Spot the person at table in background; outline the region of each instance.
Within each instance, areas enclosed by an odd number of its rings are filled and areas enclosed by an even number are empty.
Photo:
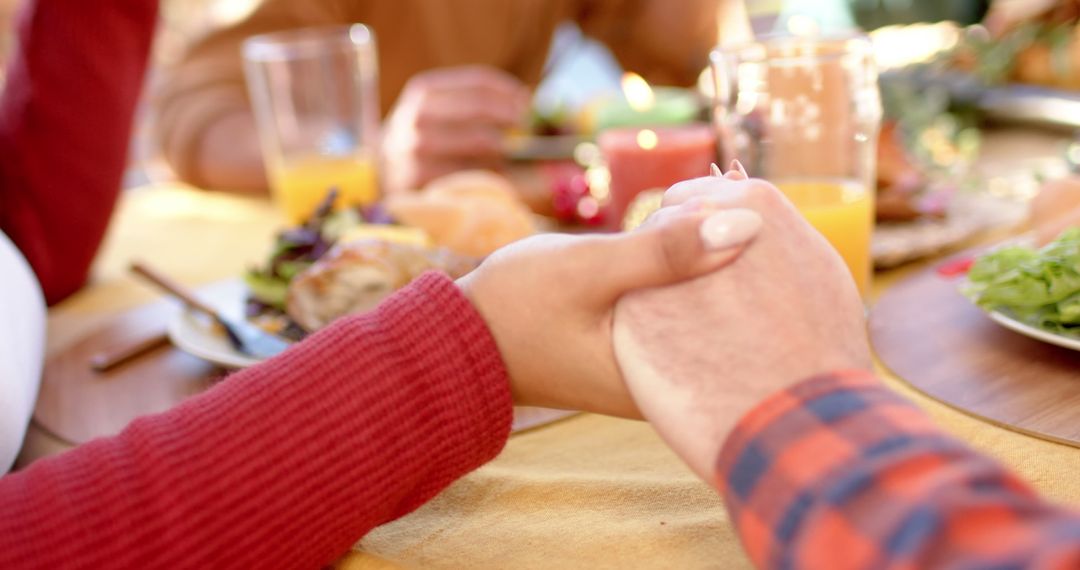
[[[1080,3],[1075,0],[993,0],[983,23],[993,45],[999,49],[995,52],[967,54],[966,64],[978,67],[983,64],[981,73],[1001,82],[1026,84],[1070,91],[1080,90],[1080,37],[1076,30],[1080,22]]]
[[[432,274],[400,291],[371,313],[343,319],[274,359],[241,372],[169,412],[139,419],[117,437],[101,439],[0,480],[0,566],[177,567],[309,567],[331,562],[374,526],[412,511],[453,481],[498,454],[509,434],[513,403],[568,407],[632,416],[641,411],[692,469],[722,492],[752,561],[761,568],[978,567],[1076,568],[1080,561],[1080,515],[1047,504],[1007,471],[940,432],[921,412],[873,378],[862,303],[840,258],[773,186],[729,172],[726,180],[700,179],[675,186],[665,195],[665,205],[640,231],[612,236],[541,235],[503,249],[458,283]]]
[[[25,4],[17,22],[18,44],[6,66],[6,85],[0,98],[0,229],[13,241],[34,270],[49,304],[54,304],[82,287],[120,191],[134,111],[141,89],[157,16],[157,1],[113,0],[96,8],[57,1],[35,0]]]
[[[142,85],[157,15],[157,0],[115,0],[107,2],[36,0],[24,3],[17,19],[17,44],[5,68],[5,86],[0,99],[0,293],[0,457],[0,474],[11,466],[20,447],[36,399],[44,350],[45,304],[55,304],[78,290],[85,282],[118,195],[126,161],[131,120]]]
[[[499,168],[503,163],[503,135],[510,129],[525,125],[530,105],[529,88],[539,83],[554,30],[563,21],[576,21],[585,33],[606,43],[625,67],[658,84],[692,85],[706,65],[708,52],[717,42],[718,16],[727,21],[745,20],[741,0],[560,0],[548,3],[519,0],[470,0],[444,3],[419,0],[380,2],[369,0],[332,1],[266,0],[243,22],[212,33],[192,46],[180,63],[167,71],[157,100],[157,136],[164,155],[180,178],[198,187],[263,194],[268,186],[242,71],[241,42],[252,35],[305,27],[363,23],[373,27],[378,41],[381,104],[385,113],[382,180],[388,190],[415,189],[445,173],[474,168]]]

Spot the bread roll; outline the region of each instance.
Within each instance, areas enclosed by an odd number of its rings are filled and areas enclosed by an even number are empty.
[[[345,315],[367,311],[426,271],[431,270],[443,271],[455,279],[471,271],[477,265],[476,261],[444,250],[373,239],[338,244],[311,267],[294,278],[289,285],[286,306],[288,316],[307,331],[314,331]]]
[[[517,196],[511,183],[500,175],[485,171],[466,171],[443,177],[432,182],[420,193],[394,196],[387,199],[387,209],[401,224],[422,228],[435,244],[462,255],[477,257],[485,257],[499,248],[535,233],[536,229],[531,212]]]

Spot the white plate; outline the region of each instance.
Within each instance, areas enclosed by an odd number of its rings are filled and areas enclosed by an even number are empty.
[[[224,368],[233,369],[243,368],[257,364],[259,360],[246,355],[235,349],[224,334],[216,329],[211,323],[188,311],[182,311],[168,325],[168,336],[173,345],[190,354]]]
[[[1080,351],[1080,337],[1069,336],[1051,332],[1032,326],[1017,319],[1005,312],[999,310],[985,311],[992,320],[1004,327],[1028,337],[1062,347]],[[991,249],[994,250],[1009,246],[1035,247],[1035,239],[1029,232],[1000,243]],[[970,283],[965,279],[961,290]]]
[[[1080,338],[1063,335],[1047,331],[1031,326],[1016,319],[1004,313],[997,311],[987,312],[992,320],[1009,329],[1020,334],[1045,342],[1069,349],[1080,351]]]
[[[182,311],[168,325],[168,335],[174,346],[192,355],[227,369],[239,369],[258,364],[260,360],[245,355],[234,349],[223,333],[214,327],[210,322],[188,311]],[[546,425],[578,413],[574,411],[529,407],[515,407],[512,431],[517,432]],[[243,308],[244,288],[236,288],[236,297],[234,305]]]

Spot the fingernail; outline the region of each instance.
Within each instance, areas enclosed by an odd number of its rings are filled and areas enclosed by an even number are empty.
[[[763,221],[760,215],[752,210],[740,208],[720,211],[711,215],[702,222],[699,232],[706,249],[714,251],[726,249],[747,242],[756,236],[763,225]]]
[[[723,177],[723,174],[720,169],[716,163],[711,163],[710,170],[711,175],[715,177]]]
[[[744,179],[749,177],[746,170],[738,159],[733,159],[731,164],[729,170],[733,170],[738,172],[742,175]]]

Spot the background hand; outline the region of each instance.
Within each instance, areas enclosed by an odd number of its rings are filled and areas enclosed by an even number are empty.
[[[491,67],[473,66],[439,69],[417,74],[407,83],[387,121],[383,145],[385,182],[389,192],[418,189],[432,179],[460,170],[479,168],[496,169],[504,163],[503,140],[507,130],[525,125],[530,105],[530,93],[525,85],[509,74]]]
[[[816,374],[841,369],[870,368],[871,362],[865,331],[864,309],[852,279],[837,253],[800,215],[775,187],[761,180],[733,180],[712,177],[688,181],[672,187],[665,196],[666,208],[699,207],[750,209],[760,214],[765,224],[740,257],[723,270],[686,283],[630,293],[619,301],[615,314],[613,338],[616,356],[627,385],[644,416],[701,477],[709,479],[719,448],[736,422],[765,396]]]
[[[625,234],[578,236],[548,234],[517,242],[493,254],[475,271],[457,282],[485,319],[497,343],[510,376],[512,393],[517,404],[584,410],[626,417],[640,417],[617,368],[611,343],[612,316],[616,301],[627,291],[684,281],[711,272],[735,259],[760,226],[760,219],[752,213],[715,213],[707,204],[689,204],[664,210],[639,231]]]

